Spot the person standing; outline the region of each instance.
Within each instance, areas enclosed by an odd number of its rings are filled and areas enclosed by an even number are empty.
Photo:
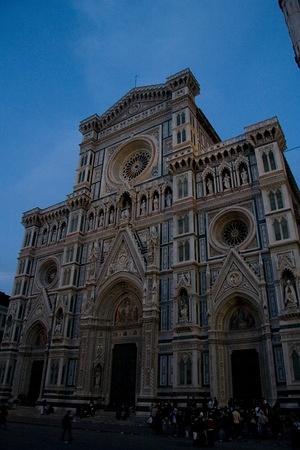
[[[62,439],[65,443],[69,443],[69,441],[73,440],[72,433],[72,425],[73,417],[71,412],[69,409],[65,415],[62,420],[63,433],[62,434]]]

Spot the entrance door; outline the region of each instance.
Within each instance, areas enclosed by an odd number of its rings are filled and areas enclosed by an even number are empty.
[[[33,405],[35,403],[39,396],[41,385],[43,370],[44,361],[33,361],[31,371],[30,381],[28,395],[28,402]]]
[[[112,369],[110,401],[112,406],[120,405],[135,406],[136,371],[137,348],[135,344],[116,344],[113,350]]]
[[[252,403],[252,400],[259,399],[261,398],[261,384],[259,363],[258,354],[254,348],[249,350],[241,350],[233,351],[231,358],[232,365],[233,399],[241,400],[247,403]]]

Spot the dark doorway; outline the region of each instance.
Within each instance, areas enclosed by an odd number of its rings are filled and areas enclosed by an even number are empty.
[[[113,350],[112,369],[110,401],[112,406],[124,405],[129,406],[135,406],[136,370],[137,349],[135,344],[116,344]]]
[[[39,396],[42,378],[44,361],[33,361],[31,371],[30,381],[28,393],[28,403],[32,405],[34,405]]]
[[[245,403],[252,403],[254,399],[261,399],[261,383],[259,361],[258,354],[255,349],[251,349],[247,350],[241,350],[233,351],[231,358],[232,366],[233,394],[234,399],[242,401]]]

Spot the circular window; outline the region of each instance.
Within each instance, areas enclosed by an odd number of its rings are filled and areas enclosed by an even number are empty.
[[[233,208],[227,208],[216,215],[212,220],[209,227],[210,241],[211,246],[217,250],[226,251],[228,248],[237,247],[245,248],[255,236],[255,227],[252,215],[248,210],[240,207],[235,207]]]
[[[138,152],[130,156],[127,160],[123,165],[122,170],[122,177],[126,180],[131,180],[139,176],[146,168],[151,158],[151,153],[148,151],[143,150],[145,151]]]
[[[55,261],[46,261],[41,267],[39,273],[39,278],[40,284],[44,287],[48,287],[54,283],[56,281],[57,277],[58,269],[57,265]]]
[[[150,138],[145,136],[131,140],[124,145],[120,147],[116,153],[112,153],[108,162],[106,176],[109,184],[113,186],[136,183],[142,179],[146,180],[152,176],[152,172],[158,161],[158,155],[154,144]]]
[[[237,246],[241,244],[246,238],[248,234],[248,227],[245,222],[241,221],[243,220],[236,219],[229,222],[224,226],[222,235],[225,243],[231,247]]]

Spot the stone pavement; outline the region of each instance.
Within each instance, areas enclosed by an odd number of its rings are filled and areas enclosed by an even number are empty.
[[[56,450],[64,449],[69,447],[73,450],[179,450],[193,448],[191,440],[157,436],[153,434],[142,434],[126,433],[123,431],[105,431],[100,429],[96,430],[75,428],[73,431],[74,440],[67,444],[61,441],[61,428],[57,426],[51,426],[10,422],[9,421],[7,430],[0,429],[0,448],[8,450]],[[289,443],[282,441],[277,442],[271,441],[240,440],[227,443],[216,444],[217,449],[230,450],[286,450],[290,449]]]
[[[56,450],[70,446],[74,450],[175,450],[193,448],[191,439],[184,439],[165,436],[158,436],[139,418],[132,417],[127,421],[116,421],[113,413],[99,412],[97,416],[81,419],[76,418],[73,427],[74,440],[68,445],[61,441],[61,421],[62,415],[56,414],[44,416],[33,408],[19,408],[9,412],[8,425],[8,430],[0,430],[0,447],[9,450]],[[287,450],[291,448],[290,444],[287,440],[278,441],[266,440],[262,441],[250,439],[243,439],[224,443],[216,443],[216,448],[227,450]]]

